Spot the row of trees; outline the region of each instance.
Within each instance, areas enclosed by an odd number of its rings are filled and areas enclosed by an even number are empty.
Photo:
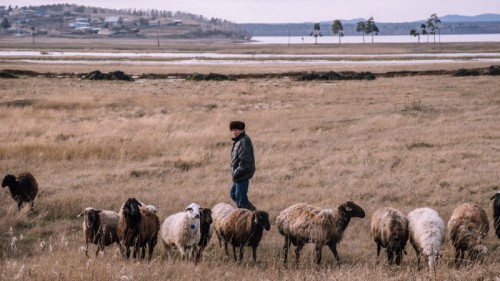
[[[435,39],[436,32],[439,32],[439,25],[441,21],[435,13],[430,16],[426,22],[420,25],[419,30],[415,29],[410,30],[410,35],[413,36],[418,37],[418,42],[420,42],[420,35],[434,35],[434,44],[436,41],[436,37]],[[371,43],[374,43],[374,35],[377,35],[379,33],[379,29],[377,26],[373,17],[370,17],[367,21],[363,21],[357,22],[356,27],[356,32],[361,32],[363,36],[363,43],[365,43],[365,34],[370,35],[370,33],[372,38]],[[344,36],[343,31],[343,26],[340,20],[334,20],[331,26],[332,33],[338,36],[340,45],[342,36]],[[315,44],[317,44],[317,37],[323,36],[320,30],[320,23],[315,23],[312,31],[310,35],[315,37]]]
[[[411,29],[410,31],[410,35],[416,37],[418,37],[418,41],[420,44],[420,35],[427,35],[427,42],[429,42],[429,35],[433,35],[434,39],[434,44],[436,41],[436,30],[438,33],[440,32],[439,27],[439,23],[440,25],[441,21],[437,16],[436,14],[432,14],[428,19],[426,23],[422,23],[419,28],[419,30],[415,29]]]

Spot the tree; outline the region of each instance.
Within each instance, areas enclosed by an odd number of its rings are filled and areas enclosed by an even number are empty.
[[[435,13],[428,18],[426,27],[429,29],[429,34],[432,34],[434,39],[434,43],[436,42],[435,37],[436,31],[437,29],[439,33],[439,25],[441,22],[441,21],[437,16]]]
[[[356,32],[362,32],[363,38],[363,43],[365,43],[364,35],[366,30],[366,22],[362,21],[361,21],[356,24]]]
[[[378,27],[377,27],[373,18],[374,17],[370,17],[370,19],[366,21],[365,26],[365,33],[367,34],[371,34],[372,36],[372,45],[374,42],[373,38],[375,33],[376,36],[377,35],[379,31]]]
[[[420,26],[420,30],[412,29],[410,31],[410,35],[416,37],[418,37],[418,43],[420,43],[420,35],[428,35],[427,31],[426,30],[426,26],[425,24],[421,24]]]
[[[319,36],[323,36],[321,32],[320,31],[320,25],[319,23],[315,23],[313,29],[313,30],[310,34],[310,36],[314,36],[315,38],[315,46],[317,43],[317,37]]]
[[[0,24],[0,25],[3,29],[7,29],[11,27],[11,25],[8,20],[7,18],[4,18]]]
[[[338,34],[339,38],[339,45],[341,42],[341,38],[343,35],[343,28],[342,24],[340,20],[334,20],[331,27],[333,34]]]

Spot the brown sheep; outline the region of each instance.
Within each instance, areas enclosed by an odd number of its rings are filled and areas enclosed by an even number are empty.
[[[379,257],[381,248],[382,247],[386,248],[387,252],[387,256],[389,264],[393,264],[400,265],[404,249],[408,239],[408,221],[405,215],[400,211],[390,207],[385,207],[375,211],[372,216],[371,223],[371,233],[377,245],[377,258]]]
[[[490,200],[494,200],[493,203],[493,224],[495,231],[495,233],[499,239],[500,237],[500,191],[498,192],[496,192],[490,199]]]
[[[2,182],[2,187],[8,187],[12,197],[18,204],[18,210],[20,211],[24,202],[29,203],[31,212],[34,210],[34,201],[38,191],[38,186],[37,182],[32,174],[26,172],[18,175],[17,178],[13,175],[6,175]]]
[[[145,259],[145,250],[147,245],[149,252],[148,260],[151,260],[152,254],[157,241],[158,235],[160,228],[160,222],[158,216],[152,212],[142,208],[142,204],[134,198],[129,198],[125,204],[122,207],[119,214],[120,218],[118,228],[118,234],[122,251],[128,259],[130,256],[130,247],[134,247],[133,258],[137,258],[137,254],[140,248],[142,250],[141,259]]]
[[[113,211],[90,208],[89,206],[77,217],[84,216],[83,229],[85,244],[84,248],[85,254],[88,258],[88,243],[97,244],[96,257],[100,251],[104,251],[104,247],[115,243],[119,244],[119,240],[117,231],[119,219],[119,214]]]
[[[283,247],[284,259],[284,264],[287,265],[288,249],[292,243],[296,247],[295,251],[296,257],[296,265],[298,265],[301,250],[306,243],[315,243],[315,261],[319,266],[321,259],[321,253],[323,245],[328,245],[339,264],[340,262],[336,247],[341,240],[345,229],[347,228],[351,218],[355,217],[364,218],[365,214],[364,210],[353,202],[349,201],[334,209],[324,209],[312,206],[302,203],[295,204],[282,211],[278,216],[276,221],[279,232],[285,237],[285,242]]]
[[[483,245],[483,241],[487,235],[489,228],[489,222],[486,212],[478,205],[471,203],[464,203],[455,208],[448,223],[449,236],[450,240],[456,251],[455,258],[456,267],[460,266],[466,252],[472,261],[487,253],[487,248]]]
[[[224,218],[221,223],[221,231],[222,237],[225,243],[225,248],[226,256],[228,256],[227,243],[232,243],[234,260],[236,261],[236,247],[240,247],[239,259],[241,263],[243,256],[243,250],[246,245],[252,247],[254,263],[256,260],[256,250],[262,238],[264,229],[268,231],[270,230],[269,216],[267,212],[258,210],[254,211],[251,211],[247,209],[236,209]]]

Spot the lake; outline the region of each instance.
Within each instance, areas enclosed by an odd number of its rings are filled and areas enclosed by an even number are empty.
[[[315,44],[315,38],[311,36],[290,36],[292,37],[284,36],[256,36],[251,38],[254,42],[250,43],[253,44]],[[462,34],[460,35],[440,35],[440,42],[444,43],[449,42],[500,42],[500,34]],[[376,35],[373,37],[374,43],[418,43],[418,38],[407,35],[393,35],[389,36],[381,35]],[[341,43],[363,43],[363,36],[345,36],[341,38]],[[318,44],[325,44],[338,43],[338,36],[324,36],[317,39]],[[427,43],[428,38],[429,43],[433,43],[433,36],[420,36],[420,43]],[[365,43],[371,43],[372,37],[365,34]],[[439,36],[436,34],[436,42],[439,42]]]

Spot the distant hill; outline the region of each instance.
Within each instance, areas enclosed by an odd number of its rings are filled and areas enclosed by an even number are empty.
[[[441,34],[489,34],[500,33],[500,14],[481,14],[483,15],[472,16],[450,15],[440,17],[441,22],[440,27]],[[240,24],[243,28],[254,36],[288,36],[289,32],[291,36],[309,36],[315,22],[307,22],[305,23],[294,23],[272,24],[259,23],[245,24]],[[408,35],[411,29],[419,29],[420,24],[426,22],[426,19],[414,22],[392,23],[387,23],[377,22],[375,17],[375,21],[380,31],[379,35]],[[348,20],[341,20],[344,28],[344,35],[360,35],[360,33],[355,31],[357,22],[366,21],[366,19],[360,18]],[[324,36],[329,36],[333,35],[330,27],[333,20],[320,22],[321,31]]]
[[[451,15],[448,15],[441,18],[441,21],[446,22],[493,22],[500,21],[500,15],[498,14],[480,14],[482,15],[472,16]]]

